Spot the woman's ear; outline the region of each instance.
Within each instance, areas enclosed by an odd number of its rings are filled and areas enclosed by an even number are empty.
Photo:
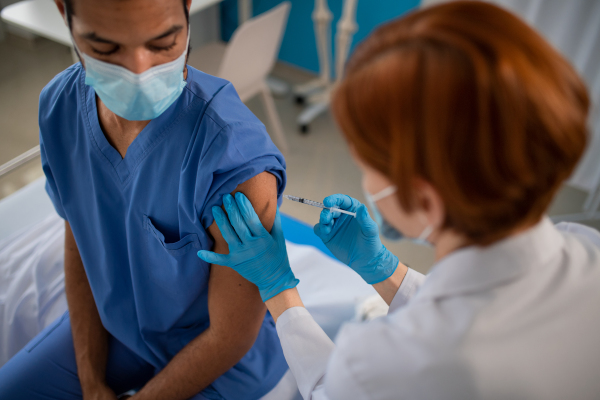
[[[415,212],[421,213],[425,226],[431,225],[436,229],[440,228],[444,223],[446,216],[445,205],[442,198],[436,189],[428,182],[422,179],[416,179],[414,192],[416,197],[415,206]]]

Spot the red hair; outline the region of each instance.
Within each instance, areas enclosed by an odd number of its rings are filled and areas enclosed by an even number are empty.
[[[501,8],[484,2],[465,1],[449,3],[427,8],[386,24],[375,31],[356,49],[347,66],[346,75],[333,96],[332,107],[335,118],[351,145],[362,160],[382,173],[398,187],[398,198],[405,211],[413,210],[415,177],[433,184],[447,206],[445,226],[464,234],[474,243],[488,244],[505,236],[518,227],[539,221],[563,181],[571,174],[586,145],[589,101],[585,85],[568,62],[537,33],[517,17]]]

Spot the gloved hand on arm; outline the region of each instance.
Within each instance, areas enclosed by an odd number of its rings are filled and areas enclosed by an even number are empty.
[[[258,287],[262,300],[265,301],[285,290],[296,287],[299,282],[295,277],[290,267],[279,212],[278,211],[270,234],[263,226],[251,203],[243,193],[237,192],[234,197],[228,194],[224,196],[223,201],[227,214],[219,207],[212,207],[213,216],[220,230],[229,247],[229,254],[224,255],[204,250],[198,251],[198,256],[203,260],[209,263],[230,267]]]
[[[356,217],[325,209],[321,213],[319,223],[314,226],[314,232],[324,243],[334,256],[357,272],[367,283],[372,284],[384,281],[393,274],[399,263],[399,259],[384,246],[379,237],[378,226],[370,217],[366,206],[350,196],[341,194],[335,194],[324,199],[323,203],[328,207],[335,207],[356,213]]]

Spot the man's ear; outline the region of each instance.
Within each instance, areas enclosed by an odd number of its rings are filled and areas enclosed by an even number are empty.
[[[64,0],[55,0],[55,3],[60,13],[63,18],[63,20],[68,27],[68,23],[67,21],[65,7]]]
[[[193,0],[186,0],[186,5],[187,7],[188,13],[189,15],[189,11],[191,7],[192,1]],[[57,1],[59,0],[55,0]]]

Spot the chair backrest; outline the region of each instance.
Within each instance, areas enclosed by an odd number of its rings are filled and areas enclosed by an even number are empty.
[[[248,20],[235,31],[227,47],[218,73],[219,77],[229,80],[239,93],[248,87],[264,80],[274,66],[280,47],[290,8],[290,2],[285,1],[267,12]]]

